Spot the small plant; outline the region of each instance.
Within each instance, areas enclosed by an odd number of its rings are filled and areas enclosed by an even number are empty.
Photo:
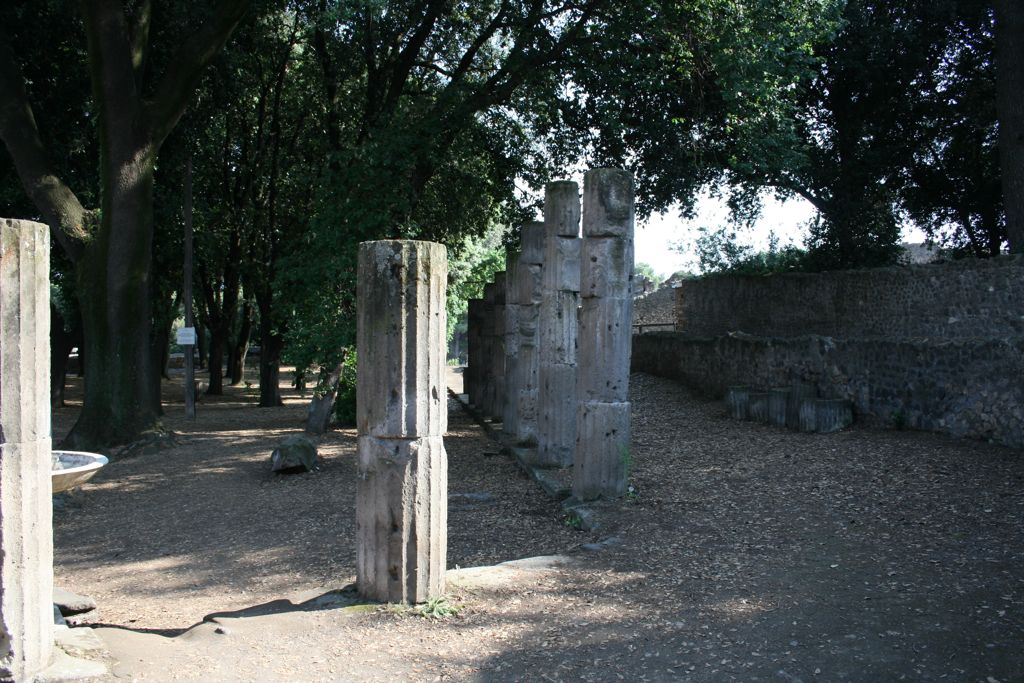
[[[889,420],[892,427],[893,428],[901,431],[907,428],[907,414],[902,410],[897,410],[890,414]]]
[[[414,613],[425,618],[438,620],[457,615],[460,610],[460,608],[449,600],[446,596],[438,596],[430,598],[424,603],[415,609]]]
[[[564,522],[566,526],[575,530],[581,530],[583,521],[581,516],[576,511],[570,511],[565,515]]]
[[[636,488],[632,485],[628,485],[626,490],[625,497],[628,502],[635,503],[639,501],[639,493]]]

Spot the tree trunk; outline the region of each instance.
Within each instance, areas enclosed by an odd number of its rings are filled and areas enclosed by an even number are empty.
[[[1008,240],[1011,252],[1024,253],[1024,96],[1024,8],[1024,4],[1019,0],[996,0],[994,4],[996,12],[996,65],[997,113],[999,124],[999,147],[1003,197],[1006,215]]]
[[[326,380],[321,394],[319,386],[310,404],[305,430],[309,433],[316,434],[323,434],[328,428],[339,383],[342,375],[344,360],[344,355],[343,360],[331,371]]]
[[[159,375],[154,363],[151,346],[152,323],[149,274],[152,255],[152,197],[155,151],[144,135],[136,133],[133,141],[130,129],[116,138],[107,137],[102,145],[103,192],[102,225],[76,264],[77,287],[86,349],[85,393],[82,413],[63,444],[77,450],[88,450],[127,443],[148,432],[160,431]]]
[[[244,304],[238,333],[229,352],[229,364],[230,384],[235,387],[244,381],[245,363],[249,345],[252,325],[252,304],[247,300]]]
[[[196,333],[196,349],[198,353],[198,369],[205,369],[207,366],[207,346],[206,329],[203,323],[198,323],[195,325]]]
[[[210,376],[209,385],[206,393],[212,395],[223,395],[223,361],[226,332],[218,326],[214,326],[210,331],[209,340],[209,350],[208,367]]]
[[[259,366],[259,400],[260,408],[275,408],[285,403],[281,396],[281,352],[285,345],[285,341],[273,324],[272,312],[270,308],[272,294],[268,291],[262,295],[258,294],[256,296],[259,307],[259,335],[260,339]]]

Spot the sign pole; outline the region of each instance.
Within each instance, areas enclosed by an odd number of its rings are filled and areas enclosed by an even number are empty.
[[[184,273],[183,296],[185,307],[185,329],[179,331],[183,342],[185,377],[185,410],[187,418],[194,419],[196,415],[195,403],[196,399],[195,384],[195,373],[193,355],[195,340],[195,333],[193,317],[192,276],[193,242],[192,207],[192,164],[190,156],[186,161],[184,185]]]

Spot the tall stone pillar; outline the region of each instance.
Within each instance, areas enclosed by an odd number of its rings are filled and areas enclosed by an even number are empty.
[[[442,438],[447,426],[447,404],[445,398],[445,365],[447,258],[445,247],[431,242],[398,240],[367,242],[358,246],[357,347],[359,360],[357,376],[358,478],[357,489],[357,584],[360,595],[373,600],[412,604],[443,593],[446,564],[447,460]]]
[[[502,421],[504,414],[506,375],[505,365],[506,307],[506,273],[502,271],[494,274],[494,306],[493,310],[494,322],[494,330],[490,373],[491,383],[493,390],[488,394],[491,400],[488,412],[493,421]]]
[[[517,261],[514,290],[518,308],[517,315],[518,332],[517,341],[519,346],[514,369],[511,374],[516,390],[515,422],[510,430],[506,425],[506,430],[518,445],[535,446],[537,442],[537,408],[539,375],[538,324],[542,291],[542,266],[544,255],[545,233],[544,223],[531,222],[522,226],[520,243],[521,251]]]
[[[545,191],[544,222],[546,233],[543,275],[543,293],[540,309],[539,328],[538,446],[537,461],[540,466],[565,468],[572,465],[576,433],[577,408],[576,387],[576,361],[577,311],[580,287],[580,244],[579,231],[580,209],[578,186],[575,182],[561,181],[548,184]]]
[[[50,413],[50,387],[49,230],[45,224],[0,218],[0,680],[27,681],[47,666],[54,645],[52,595],[53,573]]]
[[[464,392],[467,396],[470,404],[477,406],[481,405],[480,384],[479,377],[483,362],[481,345],[483,340],[481,334],[483,311],[483,299],[470,299],[467,303],[467,365],[464,371]]]
[[[519,331],[518,318],[520,306],[516,287],[518,279],[519,261],[520,254],[516,251],[506,251],[504,329],[503,349],[504,353],[504,380],[502,406],[502,431],[506,436],[513,437],[518,421],[518,377],[517,370],[519,346]]]
[[[631,293],[634,252],[634,194],[632,178],[627,171],[615,169],[596,169],[585,174],[582,223],[583,232],[581,286],[582,305],[579,321],[578,427],[573,478],[573,495],[582,500],[620,496],[625,493],[630,457],[630,404],[628,400],[633,299]]]
[[[477,405],[482,415],[490,416],[494,401],[493,395],[495,388],[493,375],[495,347],[495,307],[496,285],[492,282],[484,285],[480,327],[481,365],[478,377],[479,385],[480,401]]]

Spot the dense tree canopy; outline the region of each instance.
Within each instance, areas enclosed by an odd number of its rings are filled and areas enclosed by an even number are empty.
[[[72,436],[83,445],[119,443],[159,427],[158,376],[180,300],[181,180],[188,159],[195,169],[196,307],[210,338],[211,391],[221,391],[223,355],[236,383],[250,332],[257,325],[261,349],[261,406],[278,405],[278,368],[283,359],[310,370],[335,368],[353,336],[355,246],[362,240],[400,237],[448,243],[453,259],[453,291],[470,291],[475,273],[492,265],[493,240],[479,241],[485,230],[526,221],[542,183],[579,166],[624,166],[636,176],[641,213],[694,202],[700,188],[726,181],[737,217],[753,216],[763,189],[806,197],[821,211],[808,246],[818,268],[891,261],[901,220],[908,217],[976,255],[997,253],[1007,233],[999,189],[995,13],[981,2],[770,0],[226,0],[179,3],[103,0],[19,0],[1,6],[0,133],[14,163],[0,163],[0,197],[14,213],[48,221],[73,270],[89,362],[84,413]]]

